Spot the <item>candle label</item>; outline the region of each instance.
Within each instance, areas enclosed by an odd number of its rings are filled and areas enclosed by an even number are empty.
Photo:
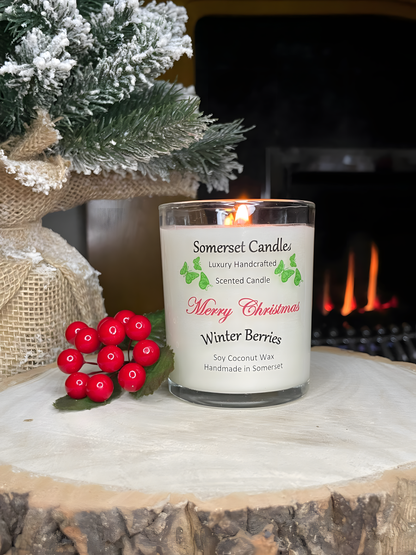
[[[161,229],[161,236],[167,339],[175,354],[175,371],[170,375],[173,381],[190,389],[220,393],[252,393],[282,390],[301,385],[309,379],[312,289],[313,227],[306,225],[253,225],[242,227],[215,226],[209,227],[189,226],[165,227]]]

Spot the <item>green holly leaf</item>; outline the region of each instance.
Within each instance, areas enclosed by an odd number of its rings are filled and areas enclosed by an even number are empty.
[[[89,410],[106,405],[110,403],[114,400],[120,397],[122,393],[122,389],[118,382],[118,372],[112,374],[107,374],[113,382],[114,386],[114,390],[112,394],[108,400],[104,402],[98,403],[93,401],[87,397],[78,400],[72,398],[67,395],[56,400],[53,404],[54,408],[55,408],[61,411],[78,411]]]
[[[202,271],[202,267],[200,265],[200,257],[198,257],[193,260],[194,269],[200,271]]]
[[[187,262],[184,262],[184,264],[180,271],[180,275],[185,275],[188,271],[188,267]]]
[[[284,268],[284,264],[283,260],[281,260],[274,273],[276,274],[280,274],[283,270]]]
[[[165,310],[160,310],[152,313],[143,314],[148,318],[152,325],[151,332],[148,339],[152,340],[156,342],[160,348],[164,347],[166,344],[165,316]]]
[[[174,355],[169,346],[166,346],[161,349],[159,360],[153,365],[146,368],[146,381],[142,388],[138,391],[130,394],[138,400],[140,397],[153,394],[168,377],[174,368]]]
[[[295,286],[299,286],[302,281],[301,276],[301,274],[299,270],[297,268],[296,271],[294,281]]]
[[[192,282],[193,281],[199,277],[199,274],[195,272],[187,272],[185,277],[186,281],[187,284],[191,284]]]
[[[283,283],[286,283],[291,276],[295,273],[295,271],[291,269],[287,269],[282,272],[281,279]]]
[[[290,266],[293,267],[297,267],[296,261],[295,260],[296,254],[294,254],[289,258],[290,262]]]
[[[204,272],[201,272],[200,280],[199,283],[199,287],[204,290],[206,290],[210,285],[210,284],[209,280]]]

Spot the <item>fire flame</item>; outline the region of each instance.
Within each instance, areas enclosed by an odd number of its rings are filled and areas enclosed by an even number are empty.
[[[376,245],[372,242],[370,265],[367,292],[367,305],[359,310],[360,313],[376,310],[383,310],[389,308],[394,308],[398,306],[398,299],[394,295],[389,302],[382,303],[377,296],[377,284],[379,265],[379,258],[378,249]],[[341,315],[346,316],[356,309],[357,305],[354,293],[354,289],[355,259],[353,251],[349,252],[347,277],[343,305],[341,309]],[[325,315],[335,307],[330,298],[330,281],[329,272],[327,271],[324,278],[323,299],[323,305],[322,311]]]
[[[249,222],[249,214],[247,206],[248,205],[242,204],[238,207],[235,218],[234,225],[247,225]]]
[[[356,307],[356,303],[354,295],[354,278],[355,264],[354,253],[350,252],[349,254],[348,269],[346,286],[344,298],[344,303],[340,313],[345,316],[351,313]]]
[[[376,308],[377,294],[377,282],[379,262],[378,251],[377,246],[372,242],[371,251],[371,255],[369,276],[369,280],[367,294],[367,304],[363,310],[366,311],[371,311]]]
[[[234,217],[232,213],[228,214],[230,215],[227,215],[224,221],[224,225],[226,226],[230,226],[234,225]]]

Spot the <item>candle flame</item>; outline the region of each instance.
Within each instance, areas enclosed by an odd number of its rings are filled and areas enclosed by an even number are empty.
[[[238,208],[236,213],[234,225],[245,225],[249,223],[249,215],[247,205],[243,204],[240,204]]]
[[[228,214],[230,215],[227,215],[224,221],[224,225],[229,226],[235,225],[234,224],[234,218],[233,214]]]

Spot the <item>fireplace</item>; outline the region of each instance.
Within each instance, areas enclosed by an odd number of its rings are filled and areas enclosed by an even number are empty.
[[[400,360],[416,362],[416,289],[412,284],[414,227],[416,204],[416,88],[412,74],[413,54],[416,50],[416,22],[409,19],[368,15],[315,15],[309,16],[230,17],[209,16],[199,20],[195,27],[196,87],[206,113],[215,113],[222,122],[244,117],[247,126],[256,125],[239,149],[239,157],[245,168],[244,173],[231,185],[229,197],[299,198],[313,201],[317,205],[312,344],[317,345],[334,345]],[[219,197],[201,189],[200,198]]]
[[[316,228],[314,285],[313,333],[312,344],[317,345],[330,345],[385,356],[391,359],[416,362],[415,336],[416,308],[416,293],[411,276],[413,270],[412,247],[415,234],[413,222],[416,203],[416,150],[370,149],[365,150],[343,149],[288,149],[269,148],[267,152],[264,196],[277,196],[307,198],[315,202],[318,208]]]

